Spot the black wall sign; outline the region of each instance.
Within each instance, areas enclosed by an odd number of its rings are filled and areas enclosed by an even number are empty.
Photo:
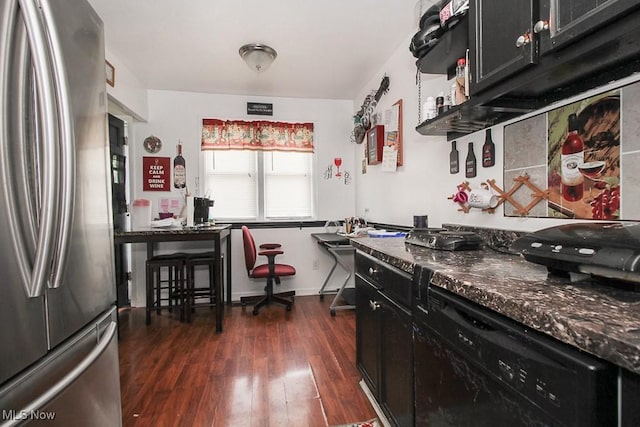
[[[273,116],[273,104],[269,103],[263,103],[247,102],[247,114],[260,115],[264,115]]]

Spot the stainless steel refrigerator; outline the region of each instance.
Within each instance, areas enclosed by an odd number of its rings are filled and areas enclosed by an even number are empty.
[[[108,171],[109,157],[107,129],[104,38],[102,21],[85,0],[0,0],[0,426],[30,423],[65,426],[117,426],[122,424],[120,397],[110,192]]]

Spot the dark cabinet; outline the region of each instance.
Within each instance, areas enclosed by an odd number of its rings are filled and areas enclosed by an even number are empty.
[[[411,277],[406,273],[398,271],[364,254],[356,253],[356,358],[359,369],[372,394],[390,422],[397,426],[414,426],[413,371],[413,332],[410,305],[404,305],[404,298],[395,296],[406,295],[411,289]]]
[[[380,317],[376,309],[375,305],[378,298],[378,293],[376,289],[364,281],[356,277],[356,359],[361,373],[370,390],[374,396],[378,396],[380,387],[379,369],[381,356],[380,351]]]
[[[470,33],[470,92],[471,96],[517,72],[532,65],[536,59],[534,44],[530,42],[532,37],[531,30],[531,23],[534,12],[534,0],[515,0],[507,2],[472,0],[470,12],[471,16]]]
[[[393,420],[397,426],[413,426],[413,375],[412,326],[411,313],[407,310],[381,295],[381,374],[380,400],[384,411],[392,415]]]
[[[640,6],[637,0],[538,0],[540,5],[537,20],[533,21],[533,32],[539,36],[539,46],[541,55],[547,54],[555,49],[565,47],[605,25],[610,23],[624,14]]]
[[[536,94],[578,79],[581,75],[606,65],[606,61],[599,61],[595,56],[609,53],[604,46],[615,44],[620,34],[597,32],[609,24],[613,25],[626,14],[640,8],[638,0],[515,0],[506,3],[483,0],[472,0],[470,7],[470,20],[469,43],[471,68],[470,95],[474,96],[491,86],[504,82],[510,77],[536,64],[542,65],[544,69],[531,71],[526,78],[534,81],[533,86],[524,90]],[[559,50],[576,46],[582,39],[587,43],[593,43],[582,56],[565,52],[558,55]],[[563,67],[564,80],[553,70],[557,67]],[[537,82],[547,71],[551,73],[546,82]],[[514,87],[510,89],[507,82],[506,90],[518,92]],[[579,52],[586,47],[581,46],[574,52]],[[586,66],[581,68],[579,61],[585,62]],[[610,50],[617,50],[616,46],[610,46]],[[569,66],[574,69],[570,72],[566,71]],[[619,58],[613,55],[613,61]],[[556,80],[548,80],[555,76]]]
[[[636,426],[640,425],[640,408],[638,405],[638,396],[640,396],[640,375],[636,374],[625,369],[621,368],[620,373],[620,425],[626,427]]]
[[[423,135],[446,135],[448,141],[486,128],[635,73],[640,65],[640,3],[636,0],[515,0],[508,2],[493,2],[486,0],[470,0],[467,34],[462,34],[464,27],[454,27],[450,37],[459,40],[468,35],[470,83],[470,99],[433,119],[422,122],[415,129]],[[437,61],[430,61],[430,51],[416,62],[420,71],[429,72],[428,64],[440,63],[450,67],[461,54],[457,44],[455,49],[439,49]]]

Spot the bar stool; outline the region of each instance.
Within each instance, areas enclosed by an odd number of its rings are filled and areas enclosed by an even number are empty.
[[[153,256],[146,261],[146,323],[148,326],[151,322],[151,312],[154,308],[157,314],[160,315],[163,308],[167,308],[171,312],[174,307],[180,309],[180,320],[184,320],[185,292],[185,277],[184,270],[186,259],[186,253],[175,253],[171,254]],[[162,272],[166,267],[166,279],[162,279]]]
[[[186,314],[186,321],[190,322],[192,313],[196,307],[214,307],[217,303],[219,298],[215,291],[215,252],[204,252],[202,253],[192,253],[186,254],[185,262],[186,278],[186,304],[185,308]],[[203,286],[197,286],[195,276],[195,266],[206,266],[208,270],[208,284]]]

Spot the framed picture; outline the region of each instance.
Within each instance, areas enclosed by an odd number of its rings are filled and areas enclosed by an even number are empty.
[[[373,165],[381,163],[382,159],[382,155],[384,143],[384,125],[376,125],[367,131],[367,157],[369,165]]]
[[[106,81],[110,86],[114,87],[115,83],[115,69],[113,65],[112,64],[105,60],[105,65]]]

